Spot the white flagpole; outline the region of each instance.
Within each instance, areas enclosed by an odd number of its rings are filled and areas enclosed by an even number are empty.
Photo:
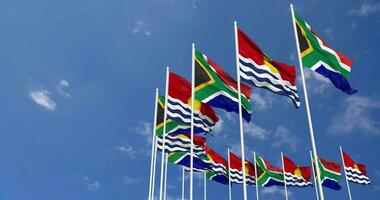
[[[300,53],[300,49],[299,44],[297,32],[293,6],[294,5],[290,4],[292,16],[294,33],[295,38],[296,42],[298,57],[302,83],[303,85],[303,89],[305,101],[308,123],[310,134],[311,141],[312,145],[313,155],[314,159],[318,162],[318,159],[316,146],[313,129],[312,120],[309,105],[309,103],[307,91],[304,74],[302,61]],[[320,172],[318,165],[316,168],[317,177],[319,182],[318,186],[321,200],[324,200],[324,196],[322,186],[321,187]]]
[[[345,176],[346,183],[349,197],[349,200],[353,200],[352,199],[349,183],[347,177],[346,171],[345,168],[345,163],[342,150],[342,148],[340,145],[340,152],[342,160],[343,165],[343,169]]]
[[[316,177],[315,169],[314,166],[315,166],[314,163],[316,162],[313,162],[313,158],[311,150],[310,151],[310,155],[311,163],[313,174],[314,186],[316,194],[317,200],[319,200],[319,196],[318,191],[317,181],[315,177]]]
[[[230,151],[228,147],[228,173],[229,187],[229,200],[232,200],[232,194],[231,181],[230,166]]]
[[[238,40],[237,23],[238,22],[234,21],[235,42],[236,65],[237,73],[238,92],[239,108],[239,118],[240,132],[241,152],[242,162],[243,182],[243,192],[244,200],[247,200],[247,190],[246,186],[245,161],[244,141],[243,126],[242,112],[241,97],[240,75],[239,62],[239,53]]]
[[[204,171],[204,200],[207,200],[207,186],[206,183],[207,185],[206,179],[207,179],[206,175],[206,171]]]
[[[167,175],[168,171],[167,173],[168,169],[167,170],[168,166],[168,153],[165,153],[165,174],[164,178],[165,176],[164,181],[164,190],[163,199],[166,200],[167,194],[166,196],[167,188]]]
[[[283,152],[281,152],[282,167],[284,180],[285,195],[286,200],[288,200],[288,199],[287,184],[285,176],[285,169],[283,156]]]
[[[182,200],[184,200],[184,199],[185,185],[184,187],[185,183],[185,169],[186,168],[182,167]]]
[[[195,77],[195,60],[194,62],[195,56],[195,45],[196,44],[192,43],[192,70],[191,85],[192,83],[191,90],[191,138],[190,163],[190,200],[193,200],[193,153],[194,143],[193,145],[194,137],[194,125],[193,127],[194,121],[194,99],[195,99],[194,95]]]
[[[153,168],[156,163],[155,162],[154,156],[155,157],[156,139],[156,131],[155,127],[157,123],[157,110],[158,92],[158,88],[156,88],[155,101],[154,118],[153,123],[152,140],[151,160],[150,173],[149,193],[149,195],[148,199],[152,200],[152,194],[154,190],[153,179],[153,178],[155,175]]]
[[[254,151],[254,161],[255,177],[255,181],[256,185],[255,183],[256,189],[256,200],[259,200],[259,189],[258,184],[257,169],[256,154]]]
[[[167,111],[168,96],[169,82],[169,67],[167,67],[166,70],[166,77],[165,96],[165,105],[164,116],[163,135],[162,149],[161,160],[161,165],[160,184],[160,189],[159,200],[163,200],[163,191],[164,177],[165,157],[166,159],[165,152],[165,143],[166,129]]]
[[[155,141],[154,155],[154,159],[153,164],[154,162],[153,169],[152,185],[152,187],[151,200],[155,199],[154,198],[155,188],[155,184],[156,168],[157,152],[157,137],[155,137],[154,143]]]

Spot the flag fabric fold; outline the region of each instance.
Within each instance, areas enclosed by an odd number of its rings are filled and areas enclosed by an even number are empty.
[[[209,147],[210,146],[205,145],[204,150],[205,150],[207,159],[211,167],[211,168],[207,173],[206,175],[208,179],[227,185],[228,183],[228,172],[227,167],[228,169],[227,161],[219,154]]]
[[[252,40],[242,31],[238,29],[238,43],[239,53],[238,51],[240,74],[242,80],[260,88],[264,88],[277,94],[283,95],[289,97],[297,109],[300,105],[300,100],[297,92],[297,88],[295,84],[296,76],[296,71],[294,66],[289,66],[283,63],[276,61],[270,59],[260,48],[256,43]]]
[[[339,184],[339,180],[341,176],[341,165],[338,163],[334,163],[336,162],[329,161],[319,158],[318,165],[318,166],[320,170],[320,179],[322,183],[322,186],[327,187],[334,190],[340,190],[341,188],[341,186]]]
[[[243,182],[242,162],[242,159],[237,156],[231,152],[230,153],[230,174],[231,182],[233,183],[242,184]],[[255,185],[256,183],[255,173],[254,166],[253,164],[247,161],[245,161],[245,165],[246,173],[245,171],[246,177],[246,183],[249,185]]]
[[[190,126],[191,122],[191,84],[185,79],[178,75],[174,73],[170,72],[169,77],[169,84],[167,112],[168,118],[176,121],[184,123]],[[195,99],[194,104],[194,133],[198,133],[203,132],[207,133],[211,132],[216,123],[220,120],[219,119],[216,114],[212,107]]]
[[[294,13],[296,24],[296,28],[301,57],[303,66],[308,68],[326,77],[333,83],[335,87],[346,93],[351,95],[357,92],[357,90],[352,88],[351,87],[347,79],[351,70],[352,62],[351,60],[340,52],[331,48],[326,41],[325,41],[317,35],[307,22],[303,20],[300,16]]]
[[[191,147],[192,143],[189,135],[181,134],[173,134],[171,135],[167,135],[165,138],[165,151],[166,153],[177,152],[190,152]],[[204,137],[198,136],[194,136],[194,148],[193,150],[195,155],[205,155],[204,145],[205,145],[206,140]],[[157,136],[157,146],[158,150],[162,151],[163,138],[161,136]]]
[[[212,60],[205,55],[200,52],[201,51],[195,50],[195,94],[196,98],[202,102],[206,103],[211,106],[223,109],[229,112],[239,112],[239,106],[238,95],[237,82],[226,72],[220,67]],[[241,83],[241,91],[242,113],[243,118],[248,122],[250,121],[251,117],[251,112],[250,97],[251,89],[248,85]]]
[[[269,187],[274,185],[283,186],[284,184],[284,176],[282,170],[269,164],[267,161],[258,155],[256,155],[257,178],[257,182],[259,186]]]
[[[311,167],[308,167],[300,166],[296,164],[286,156],[283,156],[284,166],[284,174],[287,186],[295,186],[302,187],[312,185],[310,181],[311,173]]]
[[[366,185],[371,184],[372,181],[369,178],[367,174],[366,167],[365,165],[358,163],[357,163],[347,154],[343,151],[342,152],[342,153],[344,161],[344,167],[346,175],[347,180],[351,182]]]

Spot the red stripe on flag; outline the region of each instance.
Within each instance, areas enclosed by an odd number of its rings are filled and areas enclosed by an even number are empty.
[[[205,145],[205,151],[212,160],[216,163],[218,163],[223,165],[227,168],[228,166],[227,161],[219,154],[209,147],[210,146]]]

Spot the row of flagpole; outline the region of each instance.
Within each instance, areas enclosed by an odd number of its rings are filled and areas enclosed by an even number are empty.
[[[293,5],[291,4],[290,6],[297,51],[303,89],[309,131],[311,140],[312,150],[310,153],[312,160],[316,161],[318,160],[318,156],[315,139],[309,101],[301,56],[296,27]],[[241,148],[242,170],[245,173],[245,155],[243,122],[242,115],[241,92],[240,78],[239,57],[239,52],[237,28],[237,22],[234,20],[235,51],[237,78],[239,109],[239,124]],[[149,199],[154,199],[156,165],[157,145],[155,127],[157,120],[157,105],[155,105],[155,112],[153,130],[151,163],[150,170]],[[160,186],[159,195],[159,200],[166,200],[167,161],[167,155],[164,150],[163,150],[161,158]],[[194,129],[193,125],[194,121],[194,106],[195,64],[195,46],[193,42],[192,47],[192,55],[191,94],[191,141],[194,139]],[[315,181],[317,199],[324,200],[324,196],[320,178],[320,171],[319,167],[315,167],[312,165],[315,171],[317,179]],[[189,186],[190,188],[189,192],[190,200],[193,200],[193,154],[194,144],[191,143],[190,154],[190,182]],[[167,67],[166,72],[165,99],[165,105],[167,107],[169,67]],[[243,173],[243,196],[244,200],[247,200],[246,175],[247,174]],[[164,123],[162,148],[165,149],[166,122]],[[346,174],[345,173],[347,187],[350,200],[352,199]],[[204,197],[206,200],[206,175],[204,175]],[[229,178],[229,199],[231,200],[231,182]],[[164,115],[164,122],[167,120],[167,110],[165,106]],[[259,199],[258,190],[258,184],[256,184],[256,198]],[[286,180],[285,180],[285,191],[286,199],[288,199],[287,193]],[[182,198],[184,198],[184,181],[183,179],[182,193]],[[158,88],[156,91],[156,100],[158,97]],[[183,178],[185,172],[183,168]],[[282,157],[282,166],[284,161]],[[255,175],[257,170],[255,166]],[[253,159],[256,159],[255,154]]]

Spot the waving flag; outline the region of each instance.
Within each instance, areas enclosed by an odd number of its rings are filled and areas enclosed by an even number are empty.
[[[156,135],[158,136],[162,136],[163,132],[164,122],[165,99],[165,97],[161,95],[159,95],[159,97],[157,101],[157,116],[156,131]],[[190,125],[188,124],[182,123],[171,119],[167,119],[166,122],[166,133],[168,134],[176,132],[177,133],[189,133],[190,131]]]
[[[191,123],[191,85],[188,81],[176,74],[171,72],[169,75],[169,84],[167,114],[170,119],[190,125]],[[195,100],[194,103],[194,133],[205,132],[207,133],[212,131],[212,129],[219,120],[213,108],[208,105]]]
[[[197,99],[214,107],[220,108],[225,110],[229,112],[239,112],[239,106],[238,95],[237,82],[226,72],[213,61],[201,52],[197,50],[195,52],[195,95]],[[251,117],[250,93],[251,89],[248,85],[241,84],[241,93],[242,111],[242,115],[247,122],[249,122]]]
[[[318,163],[320,171],[320,179],[322,183],[322,186],[327,187],[334,190],[340,190],[341,188],[341,186],[339,184],[339,180],[341,176],[341,165],[338,163],[333,162],[329,161],[319,158],[319,162]]]
[[[283,186],[284,184],[284,178],[282,170],[280,168],[274,167],[261,157],[257,155],[256,156],[257,178],[257,182],[259,186],[269,187],[275,185]]]
[[[190,152],[191,144],[192,144],[191,140],[189,136],[184,134],[178,134],[174,135],[167,135],[165,138],[165,151],[166,153],[177,152]],[[206,140],[204,137],[198,136],[194,136],[194,148],[193,150],[195,155],[205,155],[204,145],[205,145]],[[162,148],[163,140],[161,136],[157,136],[157,147],[161,152]]]
[[[346,175],[347,180],[354,183],[362,184],[366,185],[371,183],[371,181],[368,176],[367,173],[365,165],[358,163],[357,163],[352,159],[343,151],[342,152],[344,163],[344,167]]]
[[[241,158],[240,158],[231,152],[230,153],[230,174],[231,182],[233,183],[242,184],[243,182],[242,163],[242,162]],[[245,171],[246,177],[246,183],[250,185],[254,185],[256,183],[255,179],[255,175],[254,166],[253,164],[247,161],[245,161],[245,165],[246,173]]]
[[[208,179],[224,184],[228,184],[228,170],[227,172],[228,165],[226,160],[219,154],[209,147],[210,146],[205,145],[204,148],[206,155],[208,161],[211,167],[211,171],[210,169],[206,174]]]
[[[190,162],[191,156],[190,152],[172,152],[168,154],[168,162],[175,164],[181,165],[185,167],[190,168]],[[210,170],[211,168],[210,164],[204,161],[206,160],[205,155],[193,155],[193,166],[194,170],[199,171],[203,171]]]
[[[291,160],[287,157],[283,155],[285,177],[286,183],[287,185],[292,186],[297,186],[302,187],[306,186],[311,185],[310,179],[311,175],[311,167],[304,167],[297,165]]]
[[[351,70],[352,61],[340,52],[333,49],[311,29],[310,25],[305,22],[300,16],[294,13],[296,22],[296,26],[301,57],[302,59],[303,66],[309,68],[314,71],[324,76],[329,79],[333,83],[335,87],[348,94],[354,94],[358,90],[352,89],[347,79]]]
[[[267,89],[275,93],[290,97],[297,109],[300,105],[300,101],[295,83],[296,77],[296,71],[294,66],[289,66],[285,64],[270,59],[260,48],[257,44],[248,37],[245,33],[238,29],[239,62],[240,74],[243,80],[254,85],[254,86]]]

